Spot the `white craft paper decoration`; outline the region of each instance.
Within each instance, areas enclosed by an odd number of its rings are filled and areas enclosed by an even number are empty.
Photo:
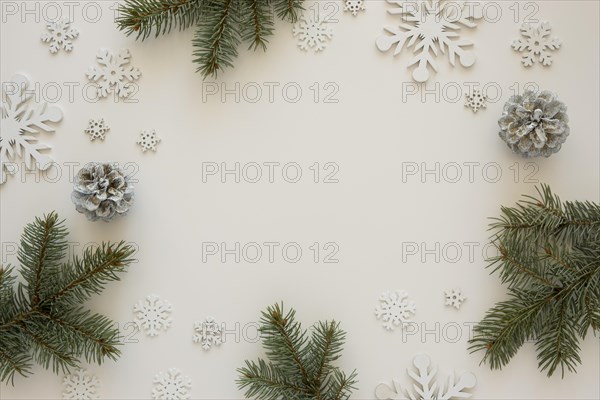
[[[63,399],[83,400],[94,399],[99,399],[99,380],[93,375],[82,369],[79,369],[71,374],[67,375],[63,378],[63,384],[65,388],[63,392]]]
[[[345,0],[344,3],[344,11],[348,11],[352,13],[353,16],[357,16],[359,11],[362,11],[366,10],[365,3],[366,0]]]
[[[169,302],[163,300],[158,296],[153,294],[148,296],[144,300],[140,300],[134,307],[135,321],[138,326],[145,331],[146,335],[151,336],[157,336],[162,331],[166,331],[170,326],[172,322],[170,315],[172,311],[172,308]]]
[[[105,122],[103,118],[101,118],[96,120],[92,119],[89,121],[88,126],[84,131],[90,136],[90,140],[93,141],[96,139],[104,140],[106,134],[110,129],[108,125]]]
[[[156,400],[169,400],[190,399],[191,379],[187,376],[182,375],[180,371],[176,368],[171,368],[166,372],[160,372],[154,377],[153,381],[154,387],[152,393],[152,398]]]
[[[49,51],[54,54],[58,52],[61,49],[69,52],[73,50],[73,40],[77,38],[79,34],[78,30],[72,27],[71,28],[71,23],[68,18],[63,18],[47,24],[47,28],[48,32],[43,33],[41,36],[41,41],[45,43],[49,43]]]
[[[466,298],[462,293],[461,289],[456,288],[456,289],[447,290],[444,292],[445,298],[445,305],[447,306],[451,306],[459,310],[462,304],[466,299]]]
[[[479,89],[475,89],[469,94],[465,95],[466,99],[465,103],[465,107],[471,108],[473,113],[477,113],[479,109],[487,107],[487,97],[481,93]]]
[[[531,67],[537,61],[546,66],[551,66],[553,62],[552,52],[559,49],[561,45],[561,41],[556,37],[551,37],[551,27],[550,23],[546,21],[537,26],[525,23],[521,26],[520,30],[522,37],[513,41],[512,48],[516,51],[522,53],[521,63],[526,67]]]
[[[293,27],[293,36],[298,38],[298,45],[300,49],[306,51],[312,48],[316,52],[325,50],[328,40],[332,39],[333,35],[333,30],[330,25],[330,24],[320,17],[318,12],[314,12],[310,10],[302,13],[297,23]]]
[[[379,303],[374,311],[377,318],[383,320],[383,327],[388,330],[393,330],[397,327],[411,321],[411,314],[416,313],[416,304],[408,299],[408,294],[403,290],[398,290],[394,291],[385,291],[379,298]]]
[[[203,321],[198,321],[194,323],[194,330],[195,332],[192,337],[193,342],[201,344],[204,350],[209,350],[214,345],[218,346],[223,343],[222,329],[219,325],[214,319],[215,318],[209,316]]]
[[[148,150],[156,151],[157,150],[156,146],[161,142],[161,138],[158,137],[155,130],[149,131],[142,131],[140,135],[140,139],[136,143],[141,146],[142,152],[146,152]]]
[[[134,82],[142,75],[139,69],[129,65],[131,56],[129,50],[125,49],[121,50],[116,56],[106,49],[100,49],[96,55],[97,63],[101,66],[93,66],[89,67],[87,74],[88,79],[97,83],[97,93],[98,97],[103,98],[107,97],[110,92],[114,92],[119,98],[126,98],[135,91]]]

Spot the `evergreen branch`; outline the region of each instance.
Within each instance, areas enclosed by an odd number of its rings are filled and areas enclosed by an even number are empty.
[[[245,42],[250,42],[249,49],[255,50],[259,47],[266,51],[268,42],[267,37],[273,35],[273,21],[268,4],[263,0],[241,0],[243,3],[242,17],[240,22],[241,28],[241,39]]]
[[[239,389],[247,389],[245,395],[249,398],[253,398],[263,400],[274,400],[282,398],[289,399],[293,399],[304,398],[310,395],[309,391],[291,382],[272,364],[259,359],[258,363],[246,361],[246,367],[237,370],[241,377],[239,381]]]
[[[277,15],[280,19],[288,21],[292,23],[298,22],[297,21],[300,13],[303,9],[302,5],[303,1],[301,0],[272,0],[273,7]]]

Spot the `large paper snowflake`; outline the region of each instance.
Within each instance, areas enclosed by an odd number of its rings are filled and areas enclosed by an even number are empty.
[[[415,357],[413,361],[416,371],[407,368],[408,376],[413,380],[412,389],[407,386],[403,386],[398,380],[393,380],[393,386],[383,383],[377,386],[375,392],[377,400],[397,400],[401,399],[420,400],[444,400],[469,398],[472,394],[463,390],[473,388],[476,384],[476,378],[474,374],[470,372],[464,372],[458,376],[458,381],[455,382],[455,375],[453,372],[448,378],[448,383],[446,387],[444,380],[436,378],[437,368],[430,367],[431,363],[429,356],[422,354]]]
[[[411,315],[416,312],[416,306],[414,302],[408,300],[408,294],[402,290],[384,292],[379,298],[379,303],[375,310],[376,319],[382,319],[384,328],[388,330],[392,330],[396,327],[410,321]]]
[[[99,97],[107,97],[109,92],[113,92],[122,98],[128,97],[134,90],[134,82],[140,77],[141,73],[139,69],[129,65],[131,55],[128,49],[123,49],[115,56],[109,51],[105,49],[100,49],[96,57],[100,67],[96,66],[91,66],[87,73],[87,78],[98,84],[97,93]]]
[[[413,47],[414,57],[408,62],[408,67],[418,63],[417,68],[412,72],[413,79],[418,82],[426,82],[430,76],[428,65],[437,72],[437,64],[434,58],[438,56],[440,51],[448,54],[450,65],[455,66],[456,55],[463,67],[471,67],[475,61],[474,51],[464,49],[474,44],[469,40],[459,39],[459,34],[461,27],[474,28],[478,25],[474,21],[482,17],[482,7],[476,7],[475,2],[442,0],[422,0],[416,1],[394,0],[387,1],[397,6],[387,12],[400,17],[401,21],[397,26],[388,26],[384,29],[391,34],[378,37],[376,44],[380,51],[387,51],[396,43],[394,55],[399,54],[404,47],[408,48]]]
[[[161,299],[155,295],[150,295],[144,300],[140,300],[134,307],[134,312],[136,315],[136,322],[139,327],[144,329],[145,333],[149,336],[157,336],[160,332],[162,330],[166,331],[170,326],[172,321],[171,321],[170,316],[172,309],[171,305],[166,301]]]
[[[328,39],[331,39],[333,35],[333,31],[327,22],[320,18],[317,11],[313,13],[303,13],[293,28],[293,35],[298,37],[298,46],[303,50],[313,49],[317,52],[325,49]]]
[[[58,52],[61,48],[68,52],[72,51],[73,47],[72,40],[76,38],[79,34],[78,30],[72,27],[71,28],[71,23],[68,18],[63,18],[53,22],[51,22],[46,25],[49,32],[41,34],[41,40],[46,43],[50,43],[49,50],[53,54]]]
[[[194,329],[196,333],[194,333],[192,338],[194,343],[201,343],[203,350],[210,350],[212,345],[220,345],[223,341],[222,334],[222,330],[218,323],[212,317],[208,317],[202,322],[198,321],[194,323]]]
[[[152,398],[158,400],[170,400],[189,399],[190,395],[189,391],[191,388],[191,380],[188,376],[183,376],[179,370],[175,368],[171,368],[166,372],[161,372],[156,375],[153,381],[154,385],[154,388],[152,392]]]
[[[78,400],[97,399],[99,396],[98,390],[99,382],[95,376],[88,374],[88,372],[82,369],[79,369],[72,374],[64,376],[63,383],[65,387],[63,394],[63,399],[74,399]]]
[[[463,295],[461,290],[457,288],[458,289],[446,290],[445,293],[445,305],[455,307],[453,308],[459,309],[464,301],[466,300],[466,297]]]
[[[543,22],[537,27],[525,22],[521,27],[520,31],[523,38],[515,39],[511,47],[516,51],[523,53],[521,61],[525,67],[531,67],[537,59],[543,66],[550,66],[553,62],[553,58],[551,52],[560,48],[561,44],[560,40],[555,37],[551,37],[551,26],[549,22]]]
[[[63,115],[61,110],[58,106],[41,103],[34,109],[29,109],[28,102],[34,94],[27,90],[29,82],[25,76],[17,74],[12,78],[12,82],[6,82],[2,84],[2,98],[0,104],[1,117],[0,128],[0,184],[5,182],[8,174],[15,174],[17,169],[13,163],[17,156],[23,161],[27,169],[37,168],[41,170],[47,170],[51,165],[52,160],[48,155],[40,153],[40,150],[50,149],[49,145],[39,143],[37,137],[31,135],[42,131],[51,133],[55,130],[46,122],[57,122],[61,120]]]

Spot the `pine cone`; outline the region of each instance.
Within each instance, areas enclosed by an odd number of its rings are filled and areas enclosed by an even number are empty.
[[[556,95],[548,91],[538,93],[531,91],[527,91],[522,95],[512,96],[505,105],[503,113],[498,122],[501,129],[499,135],[514,152],[526,157],[535,157],[542,156],[547,157],[559,151],[570,132],[568,124],[567,108],[565,104],[558,100]]]
[[[107,222],[111,220],[116,214],[122,215],[126,214],[133,203],[133,187],[128,178],[116,164],[106,163],[97,163],[93,162],[87,164],[80,170],[75,178],[74,189],[71,196],[78,212],[85,214],[89,220],[95,221],[101,219]]]

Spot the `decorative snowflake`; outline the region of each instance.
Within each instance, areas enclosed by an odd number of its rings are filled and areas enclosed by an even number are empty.
[[[155,130],[148,132],[143,130],[140,135],[140,139],[136,143],[140,145],[142,149],[142,152],[146,152],[148,150],[156,151],[156,147],[158,143],[160,143],[161,140],[157,135]]]
[[[87,73],[87,77],[94,82],[98,83],[97,92],[99,97],[107,97],[108,93],[112,91],[122,98],[128,97],[133,91],[133,82],[139,78],[141,74],[140,70],[129,65],[131,55],[128,49],[121,50],[116,57],[106,49],[100,49],[96,57],[98,63],[101,67],[95,66],[91,66]]]
[[[365,0],[345,0],[344,11],[349,11],[351,12],[353,16],[357,16],[357,12],[366,10],[365,5]]]
[[[188,376],[183,376],[179,370],[175,368],[169,368],[167,373],[161,372],[156,375],[153,381],[154,385],[154,388],[152,392],[152,398],[159,400],[173,400],[186,399],[190,398],[191,380]]]
[[[383,320],[383,327],[389,330],[394,330],[396,326],[399,326],[406,322],[410,322],[411,314],[416,313],[416,306],[414,302],[408,300],[408,294],[402,290],[398,290],[393,292],[384,292],[379,298],[379,303],[375,310],[376,317]]]
[[[523,53],[521,61],[525,67],[530,67],[535,63],[536,59],[544,66],[552,66],[553,60],[551,52],[560,48],[561,44],[560,40],[555,37],[550,37],[551,33],[551,26],[549,22],[542,22],[539,26],[535,27],[527,23],[522,24],[520,31],[523,38],[515,39],[511,47],[516,51]]]
[[[195,322],[194,327],[195,333],[192,338],[194,343],[202,343],[202,348],[209,351],[212,345],[219,345],[223,343],[221,326],[211,317],[207,317],[204,322]]]
[[[157,295],[150,295],[144,300],[140,300],[134,307],[134,312],[136,315],[136,322],[139,327],[144,329],[148,336],[157,336],[161,330],[167,330],[171,324],[170,314],[172,310],[171,306],[167,301],[161,300]]]
[[[67,375],[63,378],[63,385],[65,385],[65,390],[63,393],[63,399],[75,399],[79,400],[96,399],[99,397],[98,391],[99,383],[98,379],[94,375],[89,375],[87,371],[80,369],[71,374]]]
[[[471,41],[459,38],[461,25],[468,28],[474,28],[478,25],[473,21],[482,18],[481,11],[475,15],[473,4],[468,2],[457,2],[449,0],[421,0],[417,1],[387,0],[397,6],[387,12],[401,17],[401,22],[396,26],[389,26],[384,29],[392,35],[383,35],[377,39],[376,44],[380,51],[387,51],[396,43],[395,55],[399,54],[403,47],[409,48],[413,46],[414,57],[409,61],[408,67],[418,63],[417,67],[412,74],[414,80],[418,82],[426,82],[430,76],[428,65],[437,73],[437,64],[434,58],[438,56],[440,51],[444,53],[448,52],[448,58],[451,65],[455,65],[456,56],[458,56],[460,63],[463,67],[471,67],[475,61],[474,52],[464,48],[474,45]]]
[[[31,135],[42,131],[51,133],[55,130],[45,123],[61,121],[63,115],[61,110],[58,106],[41,103],[34,110],[28,108],[28,102],[34,94],[27,90],[29,82],[25,76],[16,74],[10,82],[2,83],[2,98],[0,102],[1,121],[0,126],[0,185],[6,181],[6,174],[15,174],[16,170],[11,161],[18,157],[24,162],[27,169],[31,169],[35,166],[41,170],[47,170],[51,165],[52,159],[47,155],[40,153],[40,150],[50,149],[50,146],[38,142],[37,138]]]
[[[104,140],[106,132],[110,130],[109,126],[105,124],[105,122],[103,118],[96,120],[90,120],[88,126],[85,130],[85,133],[89,134],[91,140],[99,139]]]
[[[404,387],[397,381],[393,379],[393,386],[383,383],[377,386],[375,392],[377,400],[397,400],[401,399],[420,400],[446,400],[467,398],[471,397],[471,393],[463,391],[466,389],[470,389],[474,387],[477,381],[475,375],[470,372],[465,372],[459,375],[457,383],[455,381],[455,373],[451,374],[448,378],[448,384],[446,387],[444,380],[436,378],[437,368],[430,368],[431,362],[429,356],[424,354],[415,356],[413,363],[417,370],[407,369],[408,376],[414,381],[412,390],[408,387]]]
[[[315,52],[321,51],[325,49],[327,39],[331,39],[333,35],[333,30],[326,21],[320,19],[319,15],[316,12],[309,16],[305,14],[301,15],[298,21],[293,28],[293,35],[294,37],[298,36],[298,45],[301,49],[306,51],[310,48],[314,48]]]
[[[48,23],[47,26],[49,33],[42,33],[41,38],[42,42],[50,43],[49,50],[53,54],[58,52],[62,48],[69,53],[73,48],[72,40],[78,37],[79,33],[77,29],[71,27],[71,23],[68,18],[63,18],[53,22]]]
[[[462,304],[466,299],[462,293],[460,289],[454,289],[450,290],[446,290],[445,293],[445,305],[454,307],[459,310]]]
[[[470,107],[475,114],[481,108],[487,108],[487,97],[481,93],[479,89],[474,89],[472,93],[466,95],[465,107]]]

